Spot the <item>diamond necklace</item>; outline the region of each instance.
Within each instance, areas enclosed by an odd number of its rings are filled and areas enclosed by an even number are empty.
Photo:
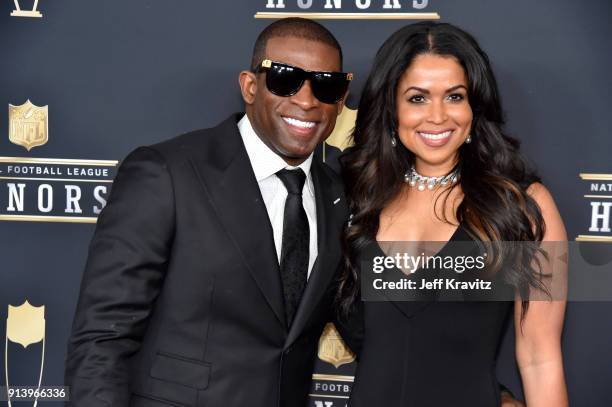
[[[453,169],[449,174],[441,176],[423,176],[417,172],[413,164],[404,176],[404,181],[412,187],[416,186],[419,191],[424,191],[425,189],[432,190],[438,185],[445,186],[449,183],[456,183],[458,179],[458,168]]]

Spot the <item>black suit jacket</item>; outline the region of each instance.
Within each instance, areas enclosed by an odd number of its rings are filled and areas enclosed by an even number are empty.
[[[90,248],[68,350],[65,383],[71,387],[71,405],[80,407],[165,406],[305,406],[320,333],[331,312],[331,286],[341,255],[339,235],[348,215],[340,178],[321,162],[313,162],[311,171],[315,188],[318,232],[318,256],[292,327],[286,328],[280,273],[269,218],[236,123],[240,116],[236,114],[215,128],[189,133],[153,146],[137,148],[122,162],[106,207],[102,212]]]

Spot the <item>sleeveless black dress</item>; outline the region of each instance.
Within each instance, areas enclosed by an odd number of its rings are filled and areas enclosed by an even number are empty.
[[[354,384],[348,406],[353,407],[442,407],[447,406],[464,407],[491,407],[500,405],[500,391],[495,372],[496,353],[511,306],[512,301],[442,301],[425,299],[421,301],[361,301],[353,318],[359,319],[363,325],[363,337]],[[438,254],[452,254],[452,241],[473,241],[461,225]],[[364,252],[385,254],[375,241]]]

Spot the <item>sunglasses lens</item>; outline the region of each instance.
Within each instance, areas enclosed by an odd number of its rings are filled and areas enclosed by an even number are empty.
[[[266,73],[266,85],[269,91],[278,96],[286,97],[295,94],[300,88],[303,82],[303,75],[301,71],[289,66],[279,65],[274,64]]]
[[[312,88],[314,96],[322,102],[325,103],[330,104],[338,102],[344,95],[348,88],[349,82],[346,78],[346,74],[338,73],[316,73],[313,78],[312,83]]]

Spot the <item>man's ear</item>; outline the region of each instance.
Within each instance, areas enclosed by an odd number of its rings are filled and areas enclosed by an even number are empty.
[[[250,71],[245,70],[240,72],[239,78],[239,82],[242,96],[245,104],[249,105],[253,103],[254,101],[257,90],[257,79],[256,74]]]
[[[342,99],[337,102],[337,114],[340,115],[345,105],[345,102],[348,97],[349,93],[349,89],[348,88],[345,94],[342,98]]]

